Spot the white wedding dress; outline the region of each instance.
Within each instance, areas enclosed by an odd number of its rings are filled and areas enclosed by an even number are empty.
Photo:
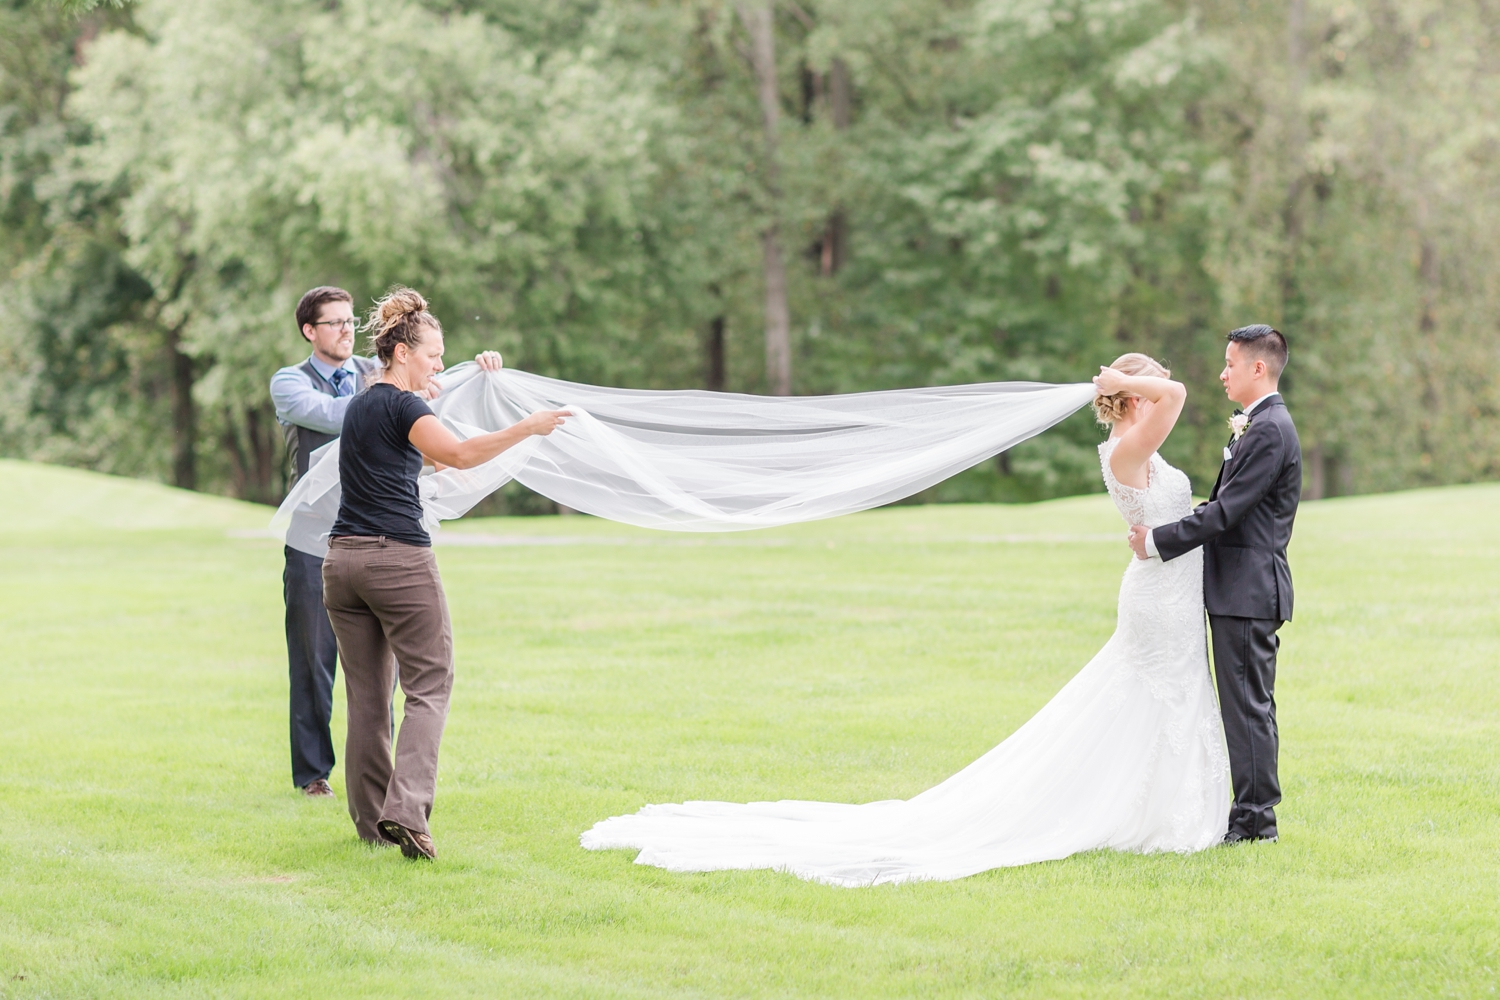
[[[1227,754],[1207,660],[1200,549],[1168,562],[1131,559],[1121,584],[1116,631],[1102,649],[1050,702],[1005,741],[944,782],[912,798],[855,805],[805,801],[649,805],[636,813],[603,820],[580,837],[585,849],[639,848],[636,862],[682,872],[772,868],[824,883],[856,886],[915,880],[951,880],[995,868],[1051,860],[1101,848],[1137,852],[1193,852],[1218,843],[1226,832],[1231,795]],[[1184,474],[1153,454],[1146,490],[1118,484],[1108,466],[1113,440],[1100,445],[1104,481],[1127,523],[1160,526],[1191,513],[1190,483]]]

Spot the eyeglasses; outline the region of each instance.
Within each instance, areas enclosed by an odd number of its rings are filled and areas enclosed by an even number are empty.
[[[351,330],[355,329],[357,325],[357,321],[352,318],[323,321],[319,321],[309,324],[316,327],[325,325],[341,329],[347,329]]]

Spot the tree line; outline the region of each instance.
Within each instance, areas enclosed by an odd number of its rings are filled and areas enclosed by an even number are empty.
[[[272,370],[306,355],[290,314],[307,286],[338,283],[365,303],[398,281],[428,294],[456,357],[494,346],[517,368],[598,384],[806,394],[988,380],[1080,381],[1127,349],[1162,358],[1191,389],[1183,424],[1164,450],[1206,491],[1227,431],[1217,375],[1224,331],[1254,321],[1278,325],[1293,346],[1284,392],[1301,429],[1309,497],[1494,478],[1500,470],[1497,327],[1500,299],[1500,7],[1492,0],[594,0],[140,0],[118,6],[0,1],[0,356],[13,375],[0,407],[2,451],[271,502],[285,490],[285,459],[266,388]],[[1097,430],[1086,414],[926,493],[923,500],[1029,499],[1098,489]]]

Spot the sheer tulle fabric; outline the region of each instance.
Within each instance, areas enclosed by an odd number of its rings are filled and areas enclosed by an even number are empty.
[[[851,804],[799,801],[747,803],[705,802],[647,806],[637,813],[603,820],[581,836],[584,848],[638,848],[637,862],[676,871],[770,868],[835,885],[856,886],[905,881],[955,879],[994,868],[1058,859],[1094,848],[1141,852],[1202,850],[1220,841],[1226,831],[1230,799],[1228,761],[1207,662],[1200,551],[1169,562],[1131,560],[1120,588],[1117,631],[1095,657],[1038,713],[1004,742],[943,783],[909,800]],[[1129,522],[1156,526],[1188,514],[1191,501],[1187,477],[1154,456],[1147,490],[1124,488],[1108,473],[1108,442],[1100,452],[1112,497]]]
[[[429,532],[442,520],[459,516],[511,479],[573,509],[638,526],[683,531],[745,530],[832,517],[885,504],[915,493],[1051,427],[1093,399],[1093,384],[996,383],[813,397],[766,397],[698,391],[627,390],[564,382],[514,370],[483,374],[471,361],[446,372],[434,412],[457,435],[464,438],[508,426],[536,409],[568,408],[577,415],[549,437],[532,438],[475,470],[447,470],[422,478],[420,485]],[[337,441],[324,448],[273,517],[272,527],[292,547],[321,556],[339,504]]]
[[[581,836],[585,848],[638,848],[638,862],[680,871],[770,868],[837,885],[957,878],[993,868],[1059,858],[1085,850],[1194,851],[1218,842],[1228,825],[1229,768],[1206,658],[1200,552],[1169,562],[1131,560],[1120,589],[1118,630],[1096,657],[1041,711],[1000,745],[948,780],[910,800],[851,804],[794,801],[657,805],[601,822]],[[512,478],[568,507],[637,526],[684,531],[742,530],[837,516],[906,497],[1052,426],[1094,398],[1093,384],[1000,383],[817,397],[776,398],[691,391],[665,392],[592,387],[514,371],[486,374],[467,363],[446,374],[434,411],[460,438],[499,429],[540,408],[568,408],[578,415],[550,437],[532,438],[473,471],[445,470],[420,480],[427,528],[461,514]],[[271,522],[291,546],[322,556],[339,503],[337,441],[325,448]],[[1191,507],[1187,478],[1154,456],[1148,490],[1123,488],[1108,472],[1108,442],[1101,450],[1106,484],[1127,522],[1157,525],[1185,516]]]

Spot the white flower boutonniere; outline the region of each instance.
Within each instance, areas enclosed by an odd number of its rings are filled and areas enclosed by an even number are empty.
[[[1241,412],[1235,414],[1227,420],[1228,425],[1232,433],[1232,443],[1237,443],[1243,435],[1248,427],[1251,419],[1248,414]],[[1231,447],[1226,446],[1223,450],[1223,458],[1226,463],[1234,456]]]

